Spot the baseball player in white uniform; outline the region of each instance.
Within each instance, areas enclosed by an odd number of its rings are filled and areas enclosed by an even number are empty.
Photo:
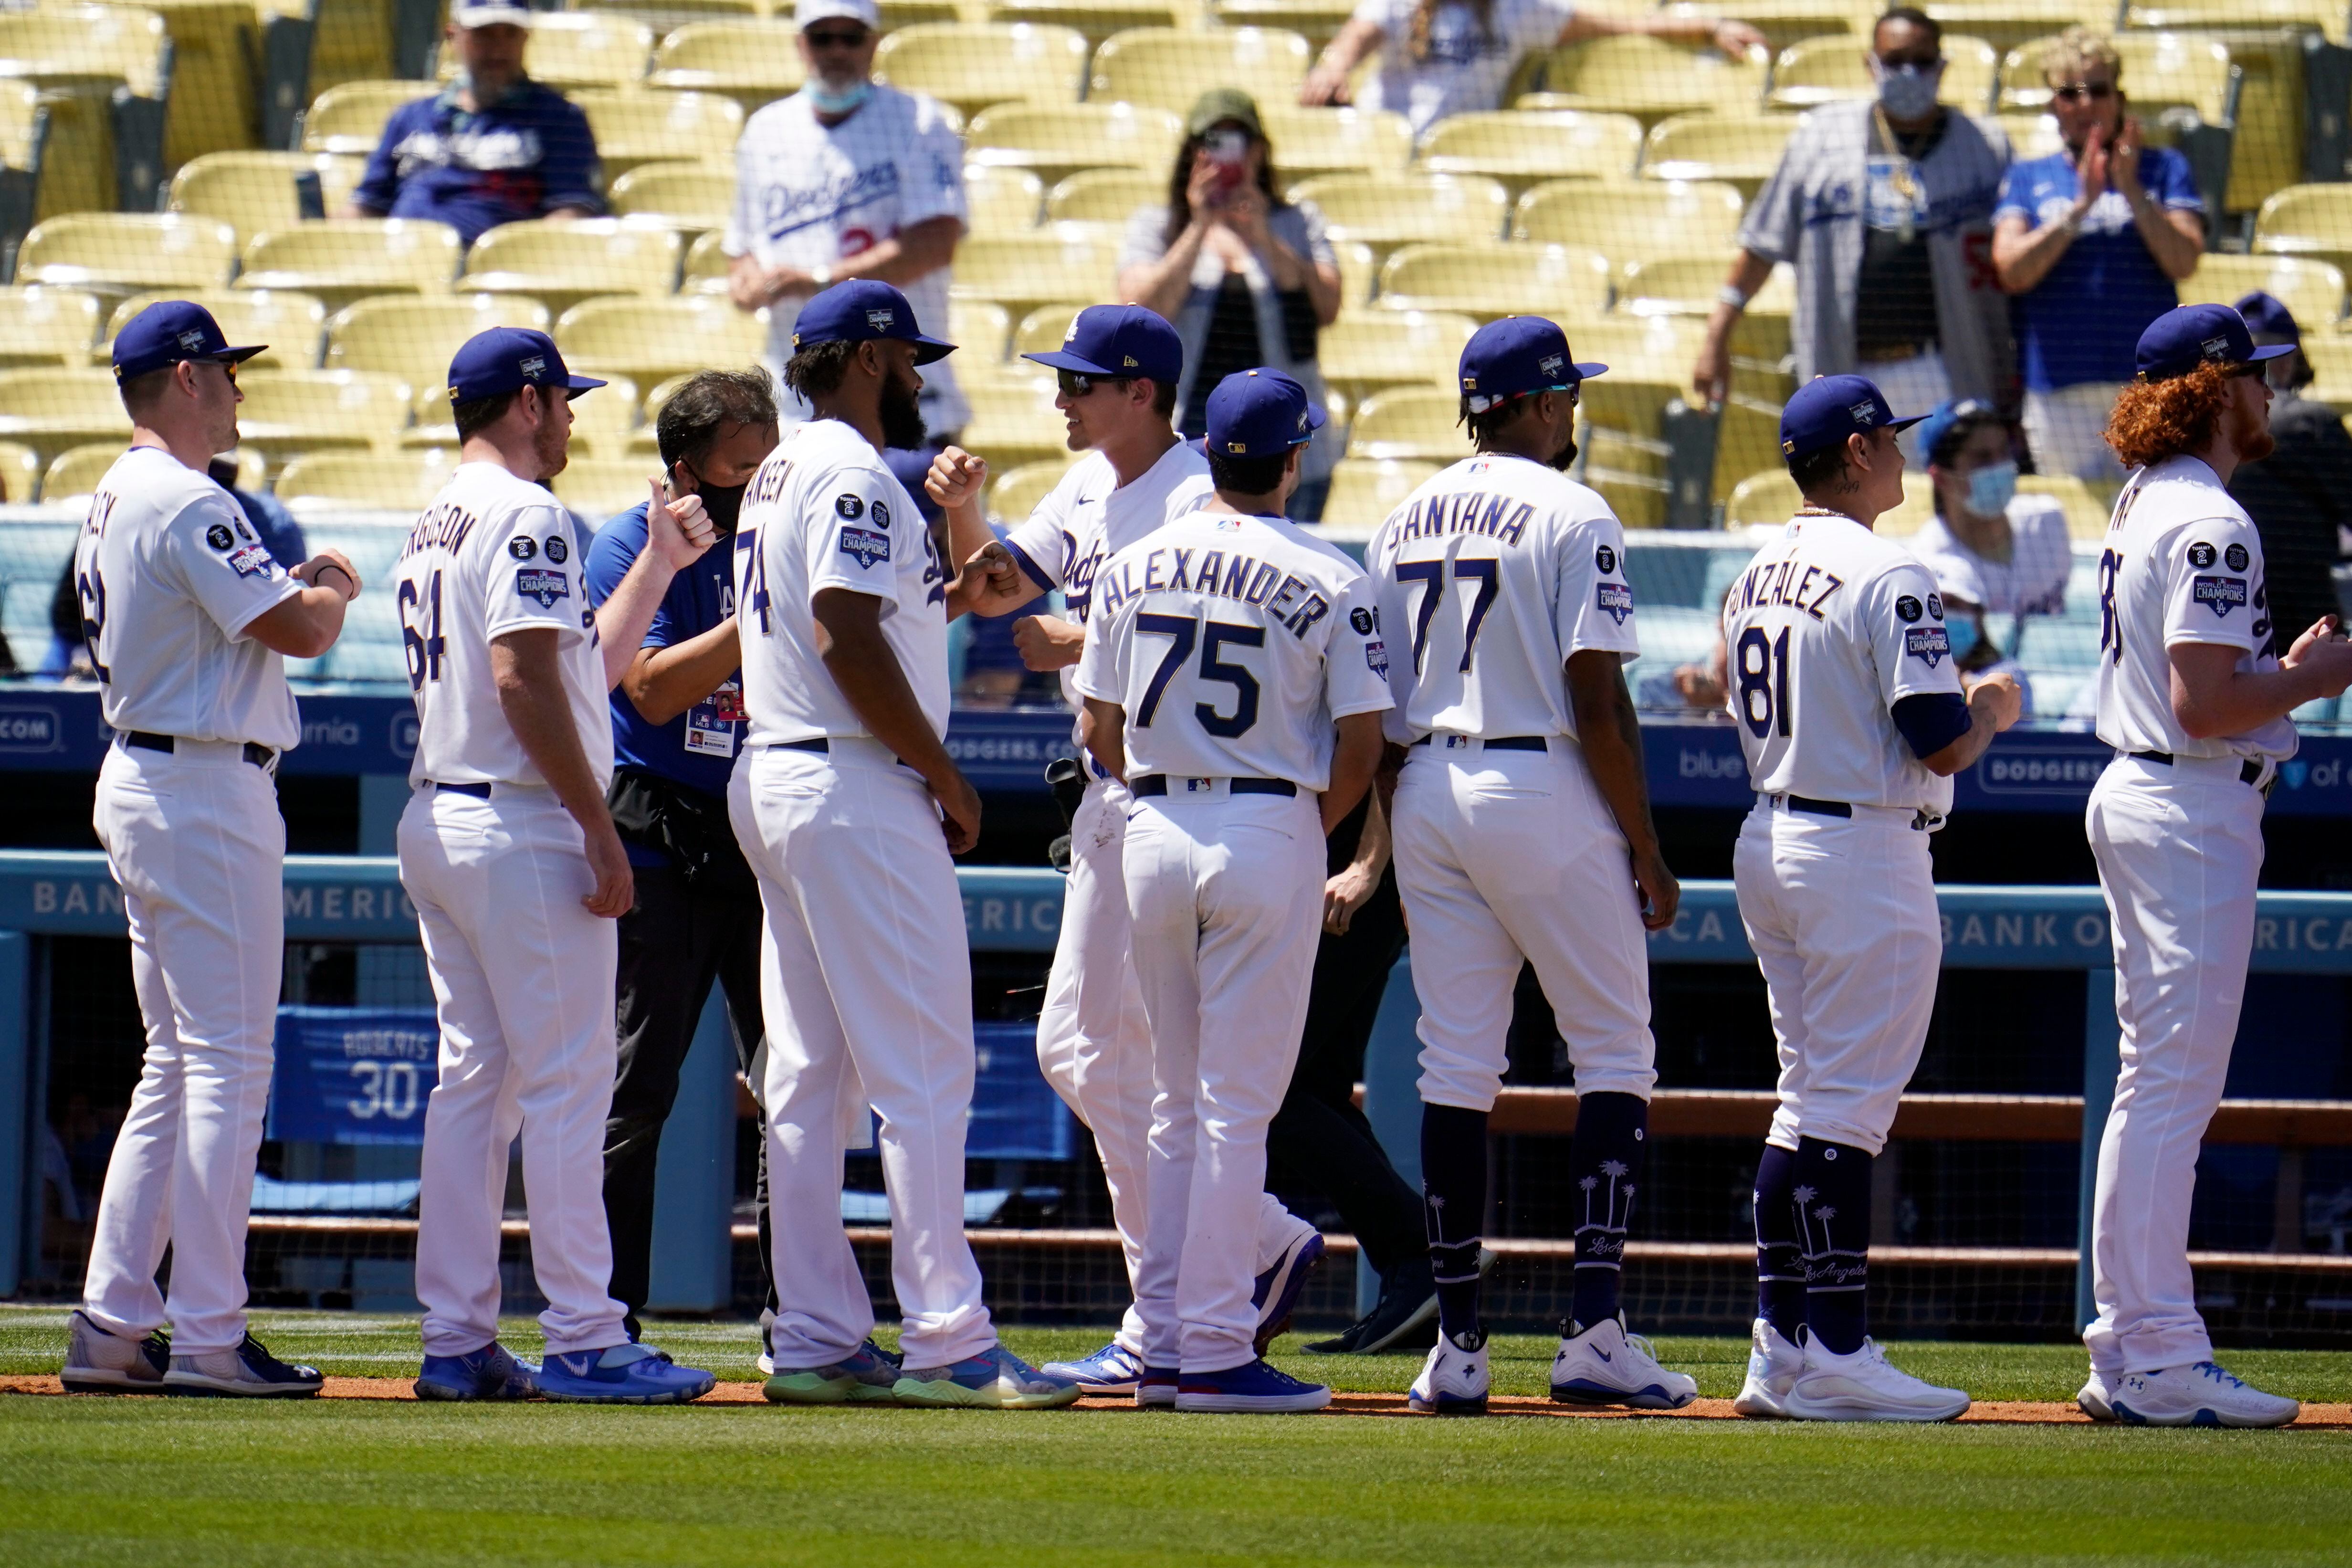
[[[438,1083],[427,1102],[415,1285],[425,1310],[418,1397],[464,1400],[542,1396],[582,1403],[670,1404],[707,1394],[715,1380],[627,1337],[622,1305],[608,1295],[612,1249],[601,1196],[603,1134],[615,1072],[616,919],[634,903],[631,869],[604,801],[614,763],[608,694],[627,668],[676,571],[692,563],[715,537],[699,499],[652,497],[647,546],[601,610],[591,606],[583,551],[567,510],[543,485],[566,465],[572,400],[605,384],[570,374],[551,340],[539,331],[497,328],[471,338],[451,361],[448,391],[461,443],[459,468],[414,526],[398,562],[396,596],[420,732],[397,841],[402,881],[417,910],[441,1033]],[[519,1130],[546,1356],[538,1369],[518,1362],[497,1342],[501,1219],[509,1148]]]
[[[1032,668],[1058,669],[1066,701],[1079,709],[1074,680],[1100,563],[1172,518],[1198,510],[1213,494],[1206,458],[1196,445],[1180,440],[1171,424],[1181,366],[1181,340],[1163,317],[1141,306],[1092,306],[1076,315],[1061,350],[1024,355],[1055,370],[1073,449],[1087,453],[1006,541],[1022,576],[1012,595],[973,607],[979,614],[1002,615],[1054,588],[1062,591],[1069,618],[1038,615],[1016,624],[1015,634]],[[1153,1094],[1150,1037],[1131,958],[1131,930],[1121,865],[1126,826],[1134,805],[1124,784],[1087,756],[1084,792],[1071,818],[1071,850],[1063,918],[1038,1026],[1038,1061],[1049,1083],[1095,1137],[1133,1287],[1147,1217],[1144,1185]],[[1255,1287],[1260,1352],[1286,1320],[1325,1245],[1316,1227],[1262,1194]],[[1044,1369],[1076,1380],[1088,1394],[1131,1394],[1143,1372],[1141,1319],[1131,1305],[1113,1340],[1092,1355]],[[951,447],[935,459],[928,485],[962,534],[987,526],[981,514],[986,464]]]
[[[2097,682],[2097,736],[2117,752],[2093,789],[2085,820],[2112,921],[2121,1065],[2099,1152],[2091,1238],[2096,1316],[2084,1330],[2092,1368],[2077,1403],[2092,1417],[2147,1425],[2280,1426],[2296,1417],[2298,1402],[2252,1389],[2215,1363],[2186,1257],[2200,1142],[2224,1089],[2252,942],[2263,806],[2278,766],[2298,745],[2290,711],[2352,682],[2352,652],[2330,616],[2296,633],[2284,656],[2268,610],[2263,543],[2248,515],[2224,489],[2240,467],[2272,451],[2263,362],[2292,349],[2255,346],[2240,314],[2220,304],[2176,308],[2150,325],[2137,342],[2137,379],[2120,393],[2107,437],[2131,472],[2113,512],[2099,563],[2103,647]]]
[[[730,786],[730,818],[760,883],[763,906],[762,994],[769,1050],[765,1086],[777,1311],[767,1397],[790,1404],[866,1400],[1024,1410],[1066,1405],[1080,1395],[1075,1382],[1042,1375],[998,1342],[963,1226],[963,1149],[975,1068],[967,942],[952,859],[977,841],[980,801],[942,743],[950,708],[946,629],[990,573],[999,592],[1012,586],[1012,558],[994,544],[951,580],[939,543],[881,453],[921,442],[918,370],[953,348],[923,333],[906,297],[887,284],[856,280],[826,289],[800,312],[786,377],[818,416],[790,430],[751,482],[736,536],[737,591],[749,740]],[[873,1302],[839,1218],[845,1117],[862,1121],[868,1104],[879,1117],[879,1150],[893,1220],[892,1281],[903,1315],[900,1366],[872,1344]]]
[[[1261,1359],[1253,1282],[1264,1196],[1265,1131],[1287,1089],[1299,1042],[1321,920],[1325,834],[1360,801],[1380,758],[1379,714],[1391,705],[1369,582],[1351,560],[1282,519],[1319,414],[1295,379],[1264,368],[1227,376],[1206,400],[1213,500],[1108,556],[1095,576],[1084,652],[1076,677],[1091,753],[1134,797],[1122,863],[1139,985],[1152,1047],[1155,1100],[1144,1187],[1148,1214],[1135,1289],[1146,1368],[1135,1388],[1138,1403],[1201,1411],[1305,1412],[1328,1404],[1329,1389],[1291,1378]]]
[[[1622,1321],[1617,1287],[1654,1077],[1644,927],[1671,924],[1680,895],[1651,822],[1639,733],[1621,666],[1639,652],[1621,526],[1600,494],[1566,478],[1580,383],[1608,367],[1574,362],[1561,328],[1540,317],[1507,317],[1479,330],[1458,362],[1462,407],[1476,452],[1423,484],[1387,518],[1367,552],[1382,624],[1397,639],[1388,676],[1396,701],[1386,732],[1407,755],[1392,802],[1398,887],[1412,938],[1412,974],[1421,1006],[1423,1206],[1442,1331],[1409,1395],[1413,1409],[1454,1415],[1484,1412],[1490,1383],[1477,1269],[1487,1198],[1487,1119],[1502,1083],[1514,988],[1523,964],[1532,961],[1574,1064],[1579,1110],[1570,1169],[1581,1193],[1573,1303],[1551,1374],[1552,1395],[1562,1402],[1676,1409],[1697,1396],[1694,1380],[1664,1368]]]
[[[105,722],[116,732],[99,775],[93,824],[121,893],[147,1044],[141,1074],[110,1160],[62,1376],[68,1391],[299,1397],[318,1394],[320,1373],[278,1361],[247,1331],[244,1243],[268,1085],[281,965],[284,829],[272,781],[278,754],[298,742],[301,728],[282,658],[318,657],[334,643],[360,582],[347,560],[329,551],[288,574],[275,563],[234,500],[205,474],[210,459],[237,445],[236,366],[262,348],[228,345],[210,313],[192,302],[152,304],[124,325],[111,360],[134,439],[100,483],[74,554],[74,582]],[[154,1280],[168,1244],[173,1259],[168,1302]]]
[[[1896,436],[1917,420],[1895,418],[1875,384],[1855,374],[1811,381],[1788,403],[1780,426],[1782,453],[1806,504],[1734,584],[1724,604],[1730,709],[1758,798],[1735,847],[1735,879],[1744,927],[1767,983],[1780,1067],[1778,1106],[1754,1184],[1760,1300],[1748,1374],[1735,1405],[1742,1415],[1829,1420],[1944,1420],[1969,1408],[1966,1393],[1932,1386],[1890,1365],[1865,1331],[1871,1172],[1925,1043],[1940,965],[1941,940],[1928,835],[1941,826],[1953,801],[1952,775],[1973,763],[2020,712],[2020,689],[2006,674],[1966,683],[1955,667],[1934,578],[1916,557],[1872,531],[1875,520],[1902,503],[1904,463]]]

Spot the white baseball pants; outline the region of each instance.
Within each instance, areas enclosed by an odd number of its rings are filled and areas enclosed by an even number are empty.
[[[422,1160],[415,1289],[425,1308],[423,1343],[427,1355],[469,1354],[496,1338],[500,1295],[500,1231],[510,1147],[520,1129],[534,1277],[549,1304],[540,1317],[549,1355],[599,1351],[625,1342],[622,1305],[610,1297],[610,1237],[602,1199],[603,1140],[615,1071],[616,922],[590,913],[581,900],[594,889],[581,828],[549,789],[499,785],[489,798],[425,787],[414,793],[397,828],[401,879],[417,910],[440,1027],[439,1080],[428,1100]]]
[[[175,1354],[194,1354],[236,1347],[246,1334],[245,1250],[255,1166],[272,1070],[275,1015],[282,977],[284,826],[270,775],[244,759],[239,744],[180,742],[173,753],[112,745],[98,777],[93,824],[124,900],[135,986],[147,1037],[141,1075],[109,1162],[88,1265],[83,1310],[105,1331],[137,1339],[170,1321]],[[168,1242],[173,1261],[168,1304],[154,1281]]]
[[[1252,1297],[1264,1209],[1266,1131],[1287,1090],[1301,1039],[1321,921],[1325,850],[1315,795],[1231,795],[1221,779],[1197,794],[1141,799],[1127,827],[1123,864],[1139,987],[1151,1034],[1155,1092],[1147,1176],[1148,1225],[1135,1286],[1146,1364],[1202,1373],[1227,1370],[1252,1362],[1257,1313]]]
[[[2073,385],[2053,391],[2025,391],[2021,422],[2040,474],[2070,476],[2105,483],[2119,483],[2126,472],[2103,436],[2121,387],[2114,384],[2095,383]]]
[[[1780,1062],[1779,1101],[1767,1142],[1794,1152],[1801,1136],[1861,1148],[1874,1155],[1883,1149],[1904,1089],[1916,1069],[1933,1009],[1942,948],[1928,833],[1911,826],[1915,813],[1856,805],[1850,819],[1794,811],[1760,797],[1744,824],[1735,849],[1735,882],[1743,924],[1766,981]]]
[[[841,1220],[845,1100],[862,1096],[879,1117],[878,1143],[893,1224],[892,1283],[903,1315],[901,1345],[908,1367],[933,1368],[983,1353],[997,1341],[963,1226],[965,1132],[975,1070],[969,957],[961,895],[936,804],[922,781],[874,742],[834,740],[829,753],[765,747],[738,763],[730,785],[730,818],[760,884],[764,912],[761,981],[768,1052],[765,1083],[774,1277],[779,1306],[770,1341],[779,1368],[822,1367],[849,1356],[874,1329],[873,1304]]]
[[[2256,880],[2265,849],[2260,830],[2265,798],[2239,777],[2239,762],[2178,759],[2172,766],[2121,757],[2105,768],[2092,793],[2085,821],[2111,918],[2121,1064],[2099,1151],[2091,1243],[2097,1316],[2083,1333],[2095,1368],[2111,1373],[2153,1371],[2211,1359],[2211,1344],[2196,1303],[2187,1249],[2196,1165],[2204,1131],[2221,1100],[2239,1021],[2254,931]]]
[[[1515,986],[1524,963],[1533,963],[1570,1055],[1579,1093],[1623,1092],[1647,1100],[1655,1080],[1646,942],[1625,842],[1573,740],[1554,737],[1549,751],[1490,750],[1475,738],[1440,736],[1411,750],[1393,800],[1395,865],[1413,950],[1423,1102],[1490,1111],[1503,1082]]]
[[[1150,1034],[1130,952],[1132,931],[1121,860],[1132,799],[1119,781],[1091,780],[1072,821],[1072,862],[1065,890],[1062,921],[1038,1026],[1037,1055],[1045,1079],[1096,1139],[1133,1290],[1140,1260],[1148,1212],[1145,1196],[1153,1096]],[[1312,1227],[1261,1191],[1255,1273],[1274,1266],[1301,1232]],[[1143,1353],[1142,1319],[1131,1303],[1114,1339],[1131,1353]]]

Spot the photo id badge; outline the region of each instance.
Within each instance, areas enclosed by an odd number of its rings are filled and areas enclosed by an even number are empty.
[[[730,679],[705,700],[688,710],[684,742],[687,752],[731,760],[736,754],[740,724],[744,717],[740,679]]]

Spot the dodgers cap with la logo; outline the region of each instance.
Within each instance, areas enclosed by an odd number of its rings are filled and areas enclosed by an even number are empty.
[[[814,295],[802,308],[793,328],[793,343],[795,351],[828,342],[904,341],[918,345],[914,362],[919,365],[931,363],[955,351],[955,344],[924,335],[907,296],[889,284],[861,278],[836,284]]]
[[[1479,329],[1465,345],[1459,361],[1460,391],[1471,412],[1482,414],[1512,396],[1539,392],[1573,390],[1582,380],[1607,373],[1605,363],[1574,363],[1565,333],[1555,322],[1538,316],[1504,317]]]
[[[1054,368],[1105,378],[1141,378],[1171,384],[1181,375],[1182,343],[1173,326],[1155,311],[1139,305],[1095,305],[1076,313],[1059,351],[1023,354],[1023,358]]]
[[[1800,456],[1843,444],[1850,436],[1883,427],[1899,432],[1923,421],[1927,416],[1895,417],[1876,384],[1858,374],[1821,376],[1798,390],[1786,404],[1779,428],[1783,457]]]
[[[2137,378],[2145,383],[2171,379],[2189,373],[2201,363],[2236,364],[2263,361],[2294,351],[2289,342],[2257,347],[2244,318],[2230,306],[2213,303],[2177,307],[2156,319],[2138,338],[2136,354]]]
[[[1208,395],[1205,411],[1207,431],[1202,448],[1210,455],[1251,458],[1276,457],[1312,439],[1313,431],[1325,424],[1325,413],[1313,405],[1303,385],[1290,375],[1263,366],[1227,375]]]
[[[263,352],[267,345],[230,346],[211,312],[194,302],[166,300],[147,307],[127,322],[113,342],[111,363],[118,384],[184,360],[237,363]]]
[[[562,387],[575,395],[606,385],[606,382],[571,374],[549,335],[529,329],[494,328],[477,334],[459,348],[449,365],[448,395],[454,405],[520,390],[524,386]]]

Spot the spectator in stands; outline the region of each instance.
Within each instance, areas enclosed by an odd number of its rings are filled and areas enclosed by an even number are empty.
[[[2025,432],[2039,472],[2120,481],[2124,472],[2102,436],[2117,391],[2133,375],[2136,343],[2147,324],[2179,303],[2175,283],[2192,276],[2204,246],[2205,206],[2185,157],[2171,149],[2145,146],[2139,121],[2126,114],[2119,54],[2108,37],[2079,26],[2068,29],[2043,55],[2042,68],[2065,150],[2012,165],[2003,182],[1996,211],[1992,259],[2001,287],[2012,293],[2023,380]]]
[[[737,145],[737,196],[725,237],[730,298],[741,310],[770,310],[769,369],[782,390],[779,409],[787,426],[808,417],[808,405],[782,384],[782,366],[793,352],[792,329],[800,310],[814,294],[841,280],[870,278],[899,288],[926,328],[940,331],[949,318],[950,265],[965,227],[961,142],[946,111],[935,100],[870,80],[880,23],[876,0],[801,0],[795,17],[807,79],[803,89],[754,113]],[[930,447],[919,457],[892,458],[893,468],[920,501],[930,453],[960,433],[971,415],[949,361],[926,365],[920,401]]]
[[[2063,509],[2053,497],[2018,493],[2019,466],[2012,424],[1987,403],[1958,400],[1939,405],[1918,428],[1917,438],[1932,488],[1934,512],[1908,545],[1933,574],[1945,607],[1954,660],[1971,674],[2002,667],[2018,657],[2030,616],[2063,615],[2073,556]]]
[[[1312,203],[1289,204],[1279,196],[1273,153],[1253,99],[1235,89],[1206,91],[1192,107],[1171,174],[1167,204],[1141,207],[1130,218],[1117,279],[1118,298],[1147,306],[1174,324],[1183,342],[1183,370],[1177,390],[1180,434],[1196,441],[1206,434],[1206,395],[1227,374],[1268,365],[1297,378],[1318,410],[1327,397],[1316,357],[1318,332],[1339,314],[1340,283],[1337,257]],[[1307,522],[1319,519],[1338,447],[1309,447],[1303,479],[1289,502],[1289,516]]]
[[[1416,136],[1447,115],[1502,109],[1504,94],[1523,55],[1605,37],[1641,34],[1685,43],[1711,45],[1736,58],[1765,45],[1764,34],[1745,22],[1678,13],[1618,16],[1579,8],[1565,0],[1361,0],[1350,19],[1326,47],[1305,80],[1300,100],[1310,107],[1350,102],[1349,73],[1376,47],[1383,54],[1361,106],[1406,114]]]
[[[1730,337],[1736,321],[1778,263],[1791,263],[1797,275],[1793,342],[1799,383],[1824,374],[1858,372],[1869,375],[1897,411],[1916,411],[1954,396],[2005,404],[2012,397],[2013,367],[2008,303],[1982,259],[2009,147],[1999,128],[1937,102],[1944,66],[1939,24],[1906,5],[1888,10],[1875,24],[1867,62],[1878,89],[1873,98],[1830,103],[1803,117],[1772,174],[1746,210],[1736,258],[1713,311],[1692,381],[1700,399],[1718,405],[1730,388]]]
[[[2352,439],[2334,405],[2302,395],[2314,374],[2300,348],[2300,328],[2284,304],[2259,290],[2236,301],[2257,345],[2294,344],[2299,352],[2265,362],[2273,395],[2269,426],[2275,447],[2270,457],[2240,467],[2228,489],[2251,516],[2262,539],[2271,620],[2278,627],[2309,626],[2325,615],[2342,614],[2332,568],[2352,552]]]
[[[531,13],[512,0],[453,0],[446,37],[459,61],[459,74],[440,94],[409,103],[394,113],[352,197],[339,216],[430,218],[453,226],[468,247],[487,229],[511,221],[597,216],[604,211],[602,169],[585,115],[554,90],[530,80],[523,67]]]

